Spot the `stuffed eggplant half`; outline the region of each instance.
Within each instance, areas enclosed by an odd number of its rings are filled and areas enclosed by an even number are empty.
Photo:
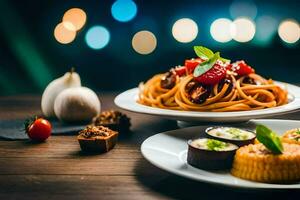
[[[238,148],[238,146],[234,144],[213,139],[205,138],[201,138],[197,139],[188,141],[188,148],[187,163],[197,168],[208,170],[216,170],[227,169],[231,168],[233,160],[235,153]]]
[[[208,127],[205,132],[208,138],[217,139],[225,142],[229,142],[234,144],[240,147],[245,145],[252,144],[253,144],[256,137],[256,135],[255,133],[248,130],[232,127]]]

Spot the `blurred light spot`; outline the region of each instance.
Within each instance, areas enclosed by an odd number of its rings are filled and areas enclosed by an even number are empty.
[[[154,51],[157,45],[157,41],[155,36],[152,32],[144,30],[142,31],[140,31],[135,34],[132,40],[132,46],[135,51],[140,54],[145,54],[143,55],[149,54]]]
[[[55,27],[54,34],[55,39],[60,43],[65,44],[71,43],[75,38],[76,36],[76,32],[75,28],[72,23],[66,22],[61,22]]]
[[[233,39],[239,42],[247,42],[253,39],[254,36],[256,31],[254,22],[247,18],[238,18],[232,22],[235,28],[232,29],[232,35]]]
[[[87,32],[85,36],[85,40],[88,46],[93,49],[101,49],[105,47],[108,43],[110,39],[110,34],[108,30],[105,27],[101,26],[92,26]]]
[[[289,43],[295,43],[299,40],[300,36],[300,28],[298,22],[292,19],[288,19],[280,23],[278,30],[278,33],[280,37],[284,42]]]
[[[63,21],[65,22],[69,22],[73,24],[75,26],[76,30],[80,30],[85,24],[86,20],[86,14],[82,9],[78,8],[72,8],[65,12],[65,13],[63,17]]]
[[[231,20],[225,18],[221,18],[216,20],[211,24],[210,31],[211,35],[213,38],[215,40],[223,43],[228,42],[232,40],[232,33],[234,28],[235,28]]]
[[[277,22],[273,17],[269,16],[262,16],[258,18],[256,22],[256,26],[257,28],[255,36],[255,41],[259,44],[266,44],[270,43],[273,38],[274,34],[275,36],[277,26]]]
[[[64,21],[63,23],[62,21],[63,26],[67,29],[71,31],[75,31],[76,33],[76,27],[73,25],[74,24],[68,21]]]
[[[172,28],[172,33],[174,38],[178,41],[183,43],[187,43],[192,41],[197,37],[198,31],[198,27],[196,23],[191,19],[187,18],[184,18],[177,20],[174,24]]]
[[[127,22],[131,20],[136,16],[137,12],[137,7],[134,1],[130,0],[118,0],[114,2],[112,6],[111,11],[113,18],[121,22]]]
[[[233,1],[230,7],[230,13],[232,17],[232,18],[243,17],[248,17],[253,19],[256,17],[257,13],[257,8],[255,4],[252,0],[237,0]]]

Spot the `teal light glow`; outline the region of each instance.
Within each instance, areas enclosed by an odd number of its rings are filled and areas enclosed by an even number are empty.
[[[258,18],[256,22],[257,30],[254,40],[258,45],[265,46],[269,45],[272,41],[276,33],[278,25],[278,23],[273,17],[269,16],[262,16]]]
[[[134,1],[130,0],[116,0],[112,6],[111,11],[113,18],[121,22],[127,22],[131,20],[136,16],[137,12],[137,7]]]
[[[232,18],[245,17],[251,18],[252,20],[255,19],[255,18],[257,14],[257,7],[254,1],[252,0],[234,0],[231,5],[229,10],[232,17]]]
[[[85,40],[88,46],[91,48],[96,50],[104,48],[109,42],[110,38],[110,34],[108,30],[105,27],[97,25],[90,28],[87,32],[85,36]]]
[[[42,44],[36,43],[36,38],[32,37],[29,31],[22,18],[13,6],[12,2],[6,0],[0,0],[0,32],[3,32],[4,40],[8,42],[11,51],[24,69],[26,73],[32,80],[35,86],[42,91],[46,86],[53,78],[52,73],[51,66],[48,62],[41,49],[39,48]],[[7,78],[13,80],[15,77],[12,76]]]

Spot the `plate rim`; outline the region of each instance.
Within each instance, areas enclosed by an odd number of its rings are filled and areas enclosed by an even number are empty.
[[[181,111],[166,109],[156,108],[148,106],[142,105],[136,102],[136,96],[138,92],[138,88],[133,88],[125,91],[116,96],[113,102],[119,107],[126,110],[144,114],[157,115],[172,118],[180,118],[178,117],[194,119],[200,118],[211,119],[228,117],[232,118],[237,117],[241,117],[249,119],[252,118],[264,117],[272,115],[279,115],[288,113],[295,112],[300,108],[300,87],[295,85],[283,82],[275,81],[276,84],[287,87],[289,95],[292,96],[293,100],[287,104],[281,106],[270,108],[263,109],[259,110],[243,111],[225,112],[212,112],[190,111]],[[124,101],[127,101],[131,103],[131,105],[125,105]]]
[[[181,128],[162,132],[156,134],[151,136],[144,140],[140,147],[141,152],[144,158],[153,165],[161,169],[173,174],[190,179],[197,181],[211,184],[224,186],[234,188],[243,189],[264,190],[276,189],[277,190],[291,190],[300,189],[300,183],[296,185],[295,184],[291,185],[285,184],[273,184],[257,182],[251,181],[252,182],[257,184],[247,185],[242,185],[244,184],[239,185],[231,183],[220,182],[212,180],[207,179],[206,177],[202,175],[200,176],[205,178],[204,179],[202,178],[200,179],[184,173],[181,173],[176,170],[172,168],[171,169],[151,160],[145,153],[144,149],[147,142],[152,138],[158,135],[163,134],[169,133],[176,130],[182,130],[192,128],[202,127],[208,125],[202,125],[198,126],[194,126],[185,128]],[[270,121],[277,122],[275,121],[294,122],[300,123],[300,120],[292,120],[272,119],[254,119],[249,121],[251,121],[251,122]],[[243,181],[249,181],[247,180],[239,179]],[[253,185],[261,185],[258,187]],[[234,177],[238,179],[240,178],[236,177]],[[189,165],[189,167],[193,167],[191,166]]]

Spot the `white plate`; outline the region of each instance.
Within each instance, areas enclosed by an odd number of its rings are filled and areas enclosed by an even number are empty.
[[[227,171],[211,171],[201,170],[188,165],[186,161],[188,144],[187,146],[187,140],[201,135],[208,126],[195,126],[197,127],[192,127],[160,133],[150,137],[144,141],[141,147],[142,154],[149,162],[158,167],[174,174],[199,181],[239,188],[266,189],[300,189],[300,183],[288,184],[271,184],[254,182],[240,179],[233,176]],[[242,124],[236,127],[243,127],[252,129],[255,128],[255,123],[261,123],[271,128],[279,134],[290,129],[300,127],[300,121],[286,120],[252,120],[247,123]]]
[[[300,87],[290,84],[279,82],[275,83],[283,87],[287,87],[288,93],[289,102],[288,104],[277,107],[258,110],[249,111],[227,112],[206,112],[184,111],[179,111],[164,109],[156,108],[148,106],[142,105],[136,102],[138,98],[138,88],[131,89],[124,92],[118,95],[115,99],[115,104],[121,108],[131,111],[141,113],[161,116],[167,118],[174,119],[182,121],[196,121],[201,122],[205,121],[218,122],[229,122],[246,121],[251,119],[260,118],[265,118],[271,116],[283,114],[295,111],[300,108]]]

